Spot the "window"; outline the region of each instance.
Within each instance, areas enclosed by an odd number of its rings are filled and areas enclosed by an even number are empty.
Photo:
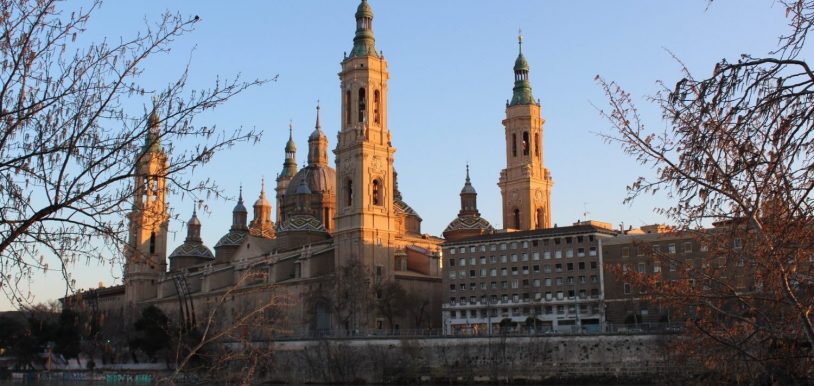
[[[381,123],[380,122],[380,94],[379,90],[375,90],[374,93],[374,122],[377,124]]]
[[[495,245],[497,244],[491,244],[490,247],[490,249],[488,250],[492,251],[496,251],[497,246]]]
[[[347,90],[345,94],[345,105],[346,109],[345,114],[346,117],[345,121],[348,126],[351,122],[351,91]]]
[[[735,238],[733,241],[733,248],[738,249],[742,248],[742,242],[740,238]]]
[[[560,250],[556,250],[555,253],[555,258],[557,259],[561,259],[562,257],[562,251]]]
[[[348,179],[349,180],[346,180],[345,192],[346,200],[346,206],[351,206],[353,201],[353,187],[352,180]]]
[[[149,250],[150,254],[154,254],[155,253],[156,245],[156,237],[155,232],[151,232],[150,237],[149,246]]]
[[[579,247],[577,253],[578,257],[583,257],[585,256],[585,252],[584,248]]]
[[[497,260],[496,256],[492,255],[491,257],[490,255],[490,263],[494,263],[493,264],[497,262]]]
[[[654,255],[658,254],[660,251],[660,246],[657,244],[653,244],[651,248]]]
[[[521,256],[521,261],[528,261],[528,254],[526,253],[522,253]]]
[[[450,291],[455,291],[456,289],[456,285],[454,284],[450,284]]]
[[[579,262],[578,265],[579,270],[585,270],[585,262]]]
[[[474,253],[478,250],[477,249],[476,246],[470,246],[469,248],[469,252]]]
[[[597,283],[598,281],[598,276],[595,275],[591,275],[590,277],[591,283]]]
[[[540,267],[539,265],[536,265],[532,266],[532,269],[533,273],[539,273],[540,271]]]
[[[550,251],[544,251],[543,257],[547,260],[547,259],[551,259],[551,255]]]
[[[573,271],[574,269],[574,264],[572,263],[567,263],[567,266],[566,264],[567,271]]]
[[[671,254],[675,254],[676,252],[676,245],[675,243],[672,243],[668,244],[668,252]]]
[[[520,213],[519,209],[515,209],[514,212],[514,221],[515,229],[520,229]]]
[[[625,247],[621,248],[621,257],[624,258],[630,257],[629,256],[629,249],[628,247]]]
[[[532,260],[535,261],[539,261],[540,259],[540,255],[538,251],[536,251],[532,253]]]
[[[517,138],[516,133],[513,133],[512,136],[512,156],[515,157],[517,156]]]
[[[505,255],[501,255],[500,258],[500,262],[502,263],[506,263],[507,261],[507,256]]]
[[[631,292],[631,288],[629,283],[624,283],[623,287],[624,291],[624,294],[630,294]]]
[[[503,267],[505,268],[501,268],[501,276],[507,276],[507,268]]]
[[[518,273],[518,267],[512,267],[512,275],[517,275]]]
[[[530,148],[529,139],[529,135],[527,131],[524,131],[522,135],[522,145],[523,155],[529,155],[529,146]]]
[[[475,277],[476,275],[476,271],[474,269],[469,271],[469,277]]]
[[[545,278],[544,280],[544,284],[546,287],[550,287],[552,285],[552,281],[551,278]]]
[[[557,277],[555,281],[557,286],[561,286],[563,283],[563,281],[562,277]]]
[[[474,266],[475,264],[476,266],[477,261],[475,257],[470,257],[469,260],[469,264]]]
[[[455,265],[455,260],[454,258],[450,258],[449,260],[448,258],[448,265],[452,267],[456,266]]]
[[[597,248],[595,246],[591,246],[589,249],[589,256],[597,256]]]
[[[500,246],[500,250],[505,250],[507,249],[507,245],[505,243],[501,243]]]
[[[466,258],[460,258],[459,261],[459,266],[466,266]]]
[[[519,287],[519,281],[516,279],[515,279],[511,281],[511,288],[515,289]]]
[[[455,255],[454,254],[456,253],[456,249],[454,247],[449,249],[449,254]]]
[[[533,286],[536,287],[540,287],[541,283],[542,282],[538,279],[534,279],[533,282]]]
[[[480,259],[480,263],[481,265],[485,265],[486,263],[486,258],[485,256],[481,256]]]
[[[449,278],[452,279],[456,279],[457,276],[456,271],[450,271],[449,274]]]
[[[637,272],[641,273],[645,273],[646,267],[646,263],[644,262],[639,262],[637,266]]]
[[[573,249],[569,248],[567,249],[566,250],[566,258],[573,258],[574,254],[573,253]]]
[[[591,264],[590,265],[591,269],[597,269],[597,262],[593,261],[589,263]]]
[[[545,264],[544,267],[544,272],[547,273],[551,273],[551,265],[549,264]]]
[[[492,277],[496,277],[497,275],[496,269],[494,268],[493,267],[490,271],[490,276]]]
[[[360,123],[364,122],[365,116],[365,107],[366,103],[365,94],[365,90],[364,88],[360,88],[358,92],[358,122],[361,122]]]
[[[684,253],[692,253],[693,250],[691,242],[684,242],[683,245],[683,249]]]
[[[518,260],[518,256],[516,254],[512,254],[511,257],[511,262],[517,262]]]
[[[558,272],[562,272],[562,264],[556,264],[555,267],[555,271]]]
[[[653,265],[653,273],[657,273],[661,272],[660,262],[654,262]]]
[[[379,179],[374,179],[372,183],[372,199],[373,205],[380,205],[382,204],[381,197],[381,186],[380,188],[381,183],[380,183]]]
[[[480,270],[481,276],[482,277],[486,277],[487,275],[487,268],[486,270],[485,268]]]

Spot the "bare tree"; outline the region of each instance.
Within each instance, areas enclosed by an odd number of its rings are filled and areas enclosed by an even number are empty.
[[[683,271],[683,276],[666,283],[662,277],[626,273],[637,284],[645,287],[653,299],[673,309],[673,317],[688,321],[690,340],[677,340],[683,352],[702,363],[715,374],[742,381],[781,383],[806,383],[814,379],[814,338],[813,213],[814,165],[814,73],[800,54],[814,19],[814,0],[788,0],[779,2],[785,5],[791,32],[780,39],[780,47],[768,57],[741,56],[735,63],[722,59],[708,76],[697,78],[684,66],[682,79],[673,86],[662,85],[662,90],[651,99],[660,107],[668,126],[664,131],[654,131],[642,121],[630,95],[618,85],[597,77],[609,100],[609,109],[601,112],[617,131],[605,138],[621,145],[625,152],[656,172],[653,177],[641,177],[628,187],[628,201],[646,193],[664,191],[675,204],[657,210],[676,223],[678,230],[694,236],[708,251],[705,260]],[[717,225],[714,230],[701,231],[713,222]]]
[[[165,173],[173,191],[197,194],[218,194],[217,186],[210,181],[191,182],[189,172],[210,160],[215,152],[239,142],[257,140],[260,134],[253,130],[222,130],[194,123],[196,116],[203,111],[214,108],[245,89],[266,82],[260,80],[218,79],[210,89],[187,90],[187,69],[179,69],[179,78],[168,79],[166,88],[152,90],[139,86],[139,78],[152,56],[168,54],[175,38],[191,31],[200,18],[167,13],[129,38],[105,39],[97,43],[78,43],[92,14],[100,5],[100,0],[91,0],[82,8],[69,13],[67,4],[59,0],[0,0],[0,153],[0,288],[9,299],[18,304],[30,302],[32,298],[26,284],[38,271],[57,270],[64,276],[67,293],[74,289],[70,266],[79,261],[114,263],[103,255],[108,247],[112,256],[119,256],[126,227],[123,214],[131,204],[136,161],[148,133],[147,110],[133,111],[132,106],[154,97],[161,128],[158,137],[169,157],[169,168]]]
[[[369,272],[361,262],[357,260],[352,260],[340,267],[336,274],[335,290],[332,296],[332,303],[335,316],[340,325],[348,334],[362,326],[366,326],[369,307],[373,305],[371,284],[369,277]]]

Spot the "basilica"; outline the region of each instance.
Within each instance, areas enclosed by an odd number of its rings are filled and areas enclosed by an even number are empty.
[[[314,129],[307,142],[307,165],[298,170],[296,159],[298,148],[291,135],[284,149],[284,161],[271,192],[264,181],[256,201],[247,209],[242,188],[232,213],[232,224],[219,240],[202,241],[200,220],[194,211],[188,223],[186,240],[168,254],[168,212],[165,181],[161,176],[169,161],[160,143],[160,121],[155,107],[149,120],[150,132],[138,159],[135,201],[129,216],[129,239],[125,251],[124,286],[95,290],[124,313],[153,304],[191,324],[216,305],[226,307],[223,324],[271,298],[284,300],[276,318],[293,330],[326,331],[372,329],[416,329],[440,327],[444,300],[442,273],[443,244],[467,239],[550,227],[550,193],[553,183],[549,170],[543,166],[542,126],[539,102],[533,98],[528,77],[529,67],[521,48],[514,65],[515,83],[511,100],[507,101],[505,125],[507,166],[498,178],[503,200],[503,230],[497,230],[477,212],[477,194],[471,182],[468,167],[460,197],[461,211],[443,232],[444,239],[421,233],[421,217],[401,196],[393,163],[398,134],[388,130],[388,64],[374,43],[372,8],[362,0],[355,13],[356,27],[352,50],[342,59],[340,72],[341,114],[336,143],[331,144],[321,126],[320,107],[316,105]],[[404,292],[395,305],[403,311],[388,313],[376,306],[395,285]],[[329,164],[328,151],[332,148],[336,165]]]

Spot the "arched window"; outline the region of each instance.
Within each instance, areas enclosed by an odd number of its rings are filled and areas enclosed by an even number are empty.
[[[143,203],[145,203],[145,204],[150,201],[150,194],[151,190],[150,188],[149,179],[144,179],[143,186]]]
[[[514,228],[516,229],[520,229],[520,213],[519,209],[514,209]]]
[[[352,182],[349,178],[346,182],[345,193],[346,191],[346,206],[351,206],[353,201],[353,187]]]
[[[514,132],[512,135],[512,156],[515,157],[516,157],[517,153],[517,140],[516,135]]]
[[[523,155],[527,156],[528,154],[529,156],[529,145],[530,147],[529,139],[529,135],[527,131],[524,131],[522,137],[522,143]]]
[[[541,230],[544,226],[544,217],[543,210],[542,208],[538,208],[536,212],[536,223],[537,221],[536,228]]]
[[[345,108],[346,124],[350,126],[351,120],[351,91],[347,90],[345,94]]]
[[[155,253],[156,245],[156,236],[154,231],[152,232],[151,232],[149,244],[149,252],[151,255]]]
[[[372,200],[374,205],[380,205],[382,204],[381,195],[381,184],[379,179],[374,179],[372,183]]]
[[[535,135],[535,142],[534,144],[535,148],[534,152],[535,154],[538,158],[541,157],[540,137],[540,135],[541,134],[537,133]]]
[[[330,215],[330,208],[324,208],[323,223],[325,230],[330,229],[330,220],[331,222]]]
[[[153,176],[153,183],[152,185],[153,189],[152,194],[153,192],[153,201],[157,201],[158,200],[159,192],[159,177],[157,176]]]
[[[379,90],[375,90],[374,93],[374,122],[377,124],[381,123],[380,122],[380,94]]]
[[[364,88],[360,88],[358,94],[358,122],[364,122],[365,111],[366,101],[365,90]]]

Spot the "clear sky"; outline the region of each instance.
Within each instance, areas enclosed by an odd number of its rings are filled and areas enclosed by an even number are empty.
[[[518,28],[522,30],[534,96],[540,99],[544,120],[544,156],[555,182],[552,194],[552,222],[564,226],[583,218],[636,226],[663,221],[652,208],[665,205],[665,197],[648,197],[628,206],[622,204],[627,183],[648,172],[623,154],[618,145],[608,145],[597,135],[610,129],[595,109],[607,103],[594,76],[617,81],[639,100],[642,114],[652,127],[664,128],[658,110],[645,99],[658,90],[657,79],[671,84],[682,77],[672,52],[698,76],[709,75],[718,59],[736,60],[740,54],[767,55],[785,29],[784,8],[774,0],[662,1],[645,0],[599,1],[370,0],[375,15],[373,24],[377,48],[383,51],[390,69],[388,125],[392,133],[399,186],[406,201],[423,216],[422,232],[438,235],[457,214],[466,165],[469,161],[480,211],[495,227],[502,227],[498,176],[505,163],[503,126],[506,100],[511,97]],[[166,10],[202,18],[195,31],[178,40],[170,54],[150,60],[142,82],[157,89],[179,75],[187,61],[191,64],[190,85],[199,88],[214,84],[215,77],[239,74],[246,78],[279,78],[276,82],[248,91],[199,121],[224,128],[255,127],[263,131],[262,141],[254,146],[242,145],[218,154],[206,167],[196,170],[193,179],[213,178],[233,197],[242,182],[249,206],[259,194],[261,177],[265,177],[268,191],[273,194],[273,182],[282,165],[289,120],[293,120],[298,162],[302,166],[307,156],[307,137],[314,127],[316,101],[321,100],[322,126],[333,149],[339,124],[340,95],[338,73],[344,52],[350,51],[355,28],[354,13],[359,0],[238,1],[182,1],[108,1],[93,16],[86,37],[98,40],[131,36]],[[207,212],[200,214],[204,243],[211,248],[230,226],[233,203],[209,199]],[[93,263],[73,267],[80,288],[119,284],[122,269]],[[192,198],[172,197],[169,204],[180,219],[172,223],[168,254],[186,237],[183,222],[191,216]],[[58,274],[38,277],[31,285],[41,302],[59,297],[63,291]],[[7,299],[0,299],[0,309],[10,308]]]

